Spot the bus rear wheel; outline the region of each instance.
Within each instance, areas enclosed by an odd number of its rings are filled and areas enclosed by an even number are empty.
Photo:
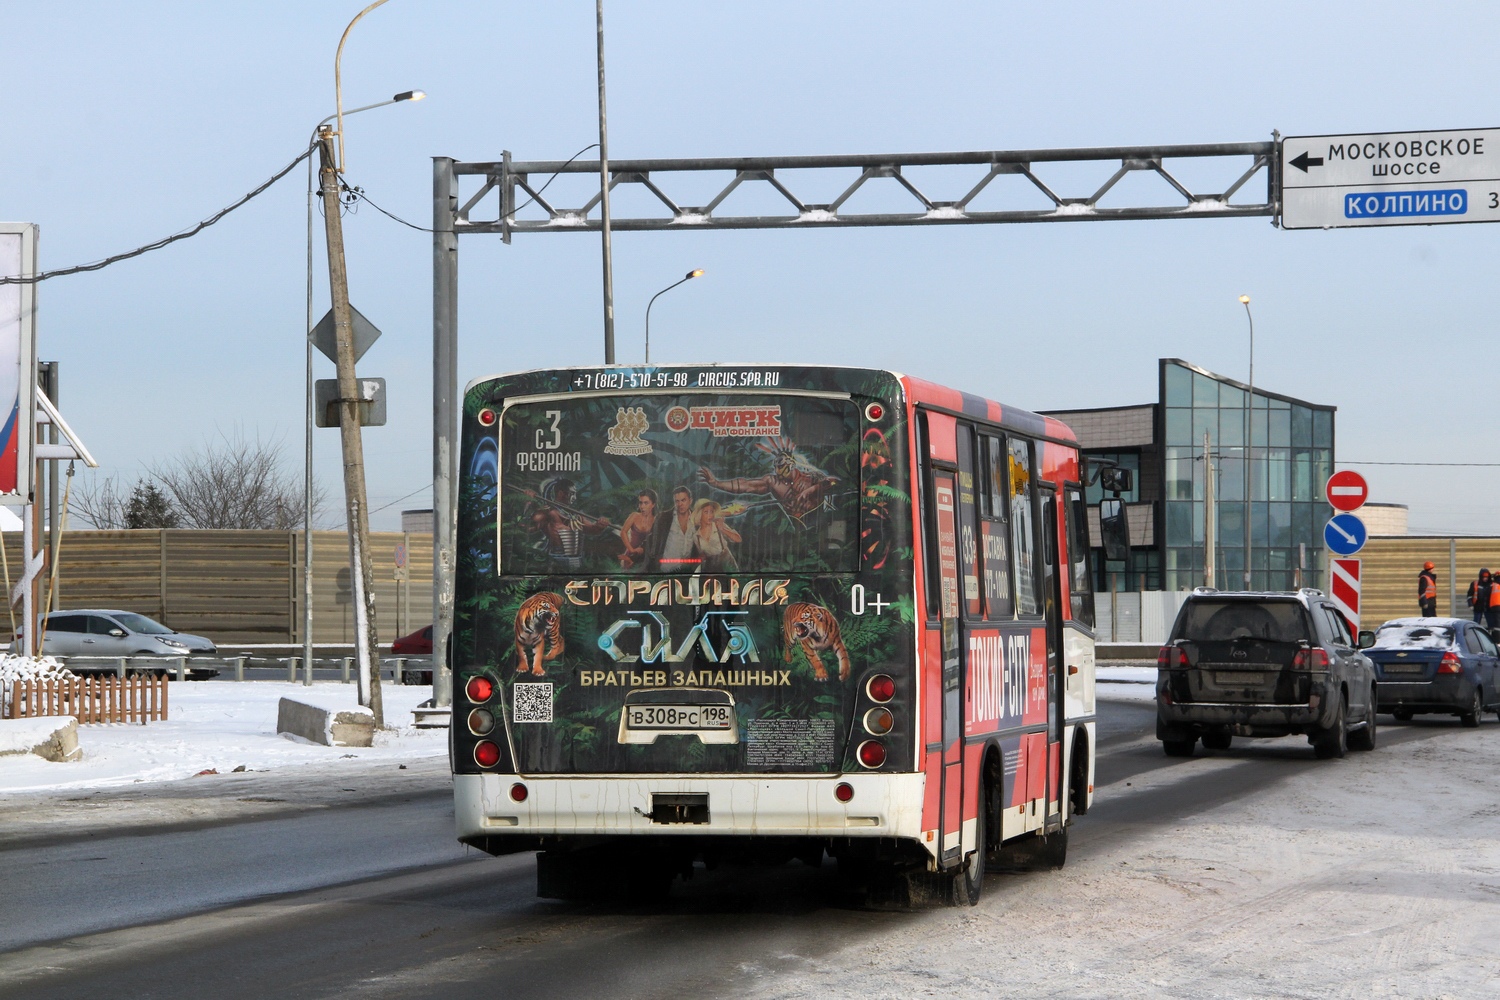
[[[986,786],[977,811],[975,835],[975,849],[959,872],[953,876],[951,900],[953,905],[977,905],[982,894],[987,863],[987,838],[986,829],[990,790]]]

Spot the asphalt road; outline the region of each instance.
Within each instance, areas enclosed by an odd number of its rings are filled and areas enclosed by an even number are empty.
[[[819,871],[794,863],[775,869],[721,869],[675,885],[670,901],[654,905],[582,904],[535,899],[532,855],[495,859],[467,852],[452,841],[451,801],[443,788],[392,800],[180,830],[17,847],[4,853],[0,922],[0,997],[262,998],[405,997],[480,990],[512,1000],[564,996],[670,997],[735,995],[752,982],[795,968],[857,940],[920,929],[923,914],[862,911],[836,896],[831,864]],[[1102,702],[1096,786],[1125,788],[1137,779],[1153,787],[1141,794],[1102,796],[1073,830],[1070,857],[1077,858],[1161,831],[1226,799],[1253,794],[1318,766],[1302,740],[1260,741],[1236,756],[1234,782],[1164,757],[1153,737],[1150,704]],[[1448,727],[1385,727],[1382,744],[1440,737]],[[1032,876],[991,875],[986,893],[1003,891],[1004,879]],[[1162,769],[1176,767],[1181,779],[1163,781]]]

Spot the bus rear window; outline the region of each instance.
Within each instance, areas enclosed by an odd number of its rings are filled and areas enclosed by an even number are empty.
[[[857,568],[859,412],[853,401],[799,396],[695,394],[585,397],[516,402],[505,409],[500,426],[500,548],[505,575],[854,572]]]

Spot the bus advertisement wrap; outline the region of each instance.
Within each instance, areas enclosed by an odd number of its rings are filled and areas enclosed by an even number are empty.
[[[856,720],[875,706],[862,688],[874,673],[892,673],[909,689],[913,620],[909,496],[894,486],[907,449],[899,382],[878,373],[829,371],[799,392],[698,388],[675,373],[664,390],[600,394],[544,372],[479,383],[466,398],[457,645],[458,680],[484,675],[498,682],[496,721],[516,773],[829,773],[855,769]],[[891,731],[892,757],[910,767],[910,718]]]

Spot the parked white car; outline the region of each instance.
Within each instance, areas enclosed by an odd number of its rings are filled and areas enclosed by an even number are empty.
[[[123,656],[187,656],[216,654],[215,644],[205,637],[178,632],[141,614],[117,610],[82,609],[56,612],[46,616],[43,627],[43,650],[44,655],[118,657]]]

